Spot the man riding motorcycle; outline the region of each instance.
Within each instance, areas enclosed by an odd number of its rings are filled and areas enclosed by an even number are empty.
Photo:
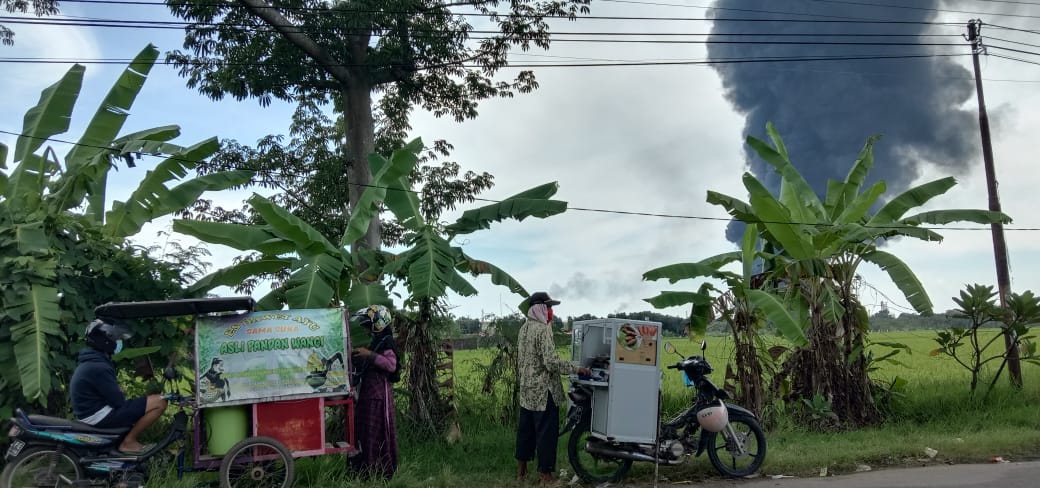
[[[85,336],[86,348],[79,352],[78,365],[69,384],[74,417],[80,421],[101,428],[121,428],[132,427],[119,446],[119,451],[125,454],[134,455],[147,451],[151,446],[143,445],[138,441],[138,436],[161,416],[167,407],[167,402],[159,395],[127,399],[118,384],[112,356],[123,349],[124,341],[133,336],[122,324],[98,319],[87,326]]]

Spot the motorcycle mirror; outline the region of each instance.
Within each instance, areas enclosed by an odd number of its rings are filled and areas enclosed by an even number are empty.
[[[163,377],[168,380],[175,380],[178,378],[178,374],[175,368],[171,367],[166,367],[163,371]]]
[[[685,358],[682,354],[678,352],[675,346],[669,342],[666,342],[664,346],[665,350],[670,353],[674,353],[681,357],[685,359]]]
[[[706,350],[706,340],[702,340],[701,343],[701,348],[702,352]]]

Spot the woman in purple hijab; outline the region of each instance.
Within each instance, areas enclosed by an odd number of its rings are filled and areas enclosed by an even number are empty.
[[[351,466],[364,478],[378,478],[391,479],[397,470],[397,442],[394,416],[395,414],[392,383],[400,380],[398,349],[392,334],[391,316],[387,308],[381,305],[372,305],[355,313],[353,319],[373,336],[369,347],[354,348],[352,352],[355,375],[360,379],[354,422],[355,438],[361,452],[350,459]]]

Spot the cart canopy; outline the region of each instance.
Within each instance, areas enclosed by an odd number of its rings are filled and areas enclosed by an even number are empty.
[[[252,311],[255,304],[253,297],[230,297],[153,301],[129,302],[110,302],[95,308],[95,315],[100,318],[131,319],[206,314],[210,313],[236,311]]]

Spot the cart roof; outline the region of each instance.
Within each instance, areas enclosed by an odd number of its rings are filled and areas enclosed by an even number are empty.
[[[252,311],[255,304],[253,297],[231,297],[132,302],[110,302],[95,308],[95,315],[99,317],[127,319],[157,317],[192,315],[218,312],[237,311]]]

